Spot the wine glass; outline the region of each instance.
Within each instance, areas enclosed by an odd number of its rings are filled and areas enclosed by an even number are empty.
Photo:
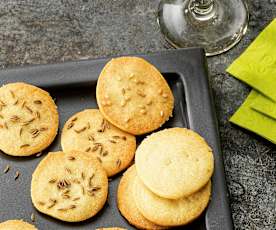
[[[204,47],[207,56],[217,55],[227,51],[236,45],[241,39],[246,32],[249,18],[247,4],[242,0],[161,0],[158,9],[158,21],[161,31],[164,35],[167,41],[176,48],[193,47]]]

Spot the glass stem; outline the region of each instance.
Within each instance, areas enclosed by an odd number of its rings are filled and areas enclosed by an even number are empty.
[[[215,10],[214,3],[215,5],[215,0],[190,0],[189,9],[189,11],[193,14],[195,18],[202,21],[203,20],[207,20],[211,19],[214,15],[215,14]]]

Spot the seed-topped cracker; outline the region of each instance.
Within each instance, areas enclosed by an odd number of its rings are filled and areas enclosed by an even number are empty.
[[[87,157],[85,153],[75,151],[71,151],[66,153],[62,152],[53,152],[48,154],[39,164],[33,174],[31,185],[31,196],[34,206],[41,212],[61,220],[71,222],[77,222],[85,220],[97,214],[103,207],[107,198],[108,190],[108,181],[106,173],[98,160],[94,157]]]
[[[108,176],[112,176],[129,166],[132,161],[133,160],[136,148],[136,140],[134,136],[123,131],[114,126],[104,119],[99,110],[95,109],[87,109],[72,116],[65,124],[62,132],[61,143],[63,151],[67,152],[71,150],[77,150],[86,152],[88,156],[97,157],[102,164],[107,173]]]
[[[23,83],[13,83],[2,86],[0,89],[0,148],[5,154],[16,156],[27,156],[38,153],[49,146],[54,139],[57,133],[59,120],[58,115],[57,108],[49,93],[37,87]]]
[[[172,114],[174,103],[174,97],[166,81],[159,71],[152,65],[142,58],[134,57],[122,57],[113,59],[106,64],[99,77],[96,92],[97,100],[100,111],[106,119],[114,125],[127,132],[135,135],[139,135],[150,132],[158,128],[167,121]]]

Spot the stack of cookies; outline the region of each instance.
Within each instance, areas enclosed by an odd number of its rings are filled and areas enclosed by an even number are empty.
[[[106,64],[99,77],[96,92],[99,109],[86,109],[71,116],[64,125],[61,136],[61,143],[62,151],[50,152],[39,164],[33,173],[31,185],[31,196],[33,204],[38,211],[63,221],[72,222],[82,221],[95,216],[103,207],[108,197],[108,178],[113,176],[128,168],[135,157],[135,164],[126,171],[121,180],[118,190],[118,207],[124,217],[133,225],[142,229],[164,229],[171,226],[177,226],[187,224],[199,216],[207,205],[210,197],[211,187],[210,179],[213,171],[213,156],[211,150],[203,139],[193,131],[181,128],[172,128],[154,133],[147,137],[136,150],[136,135],[146,134],[160,128],[172,115],[174,103],[174,98],[169,86],[159,71],[152,65],[143,59],[136,57],[122,57],[113,59]],[[40,152],[51,144],[57,134],[59,117],[55,103],[47,92],[34,86],[23,83],[14,83],[0,87],[0,149],[7,154],[17,156],[27,156]],[[22,221],[4,222],[20,227]]]
[[[124,217],[132,224],[138,228],[143,229],[162,229],[166,227],[178,226],[188,224],[199,216],[207,206],[211,193],[211,184],[210,179],[213,172],[214,164],[212,151],[202,137],[190,130],[182,128],[171,128],[151,134],[141,143],[136,152],[135,159],[135,165],[128,169],[121,180],[118,190],[118,207]]]

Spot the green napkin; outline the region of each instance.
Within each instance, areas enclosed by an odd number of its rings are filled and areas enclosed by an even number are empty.
[[[271,100],[263,95],[262,94],[258,94],[258,95],[255,99],[251,104],[250,106],[253,110],[257,111],[274,119],[276,119],[276,103]]]
[[[227,70],[230,74],[248,84],[254,88],[244,103],[230,119],[231,122],[256,133],[274,143],[276,143],[276,19],[274,19],[255,40],[237,60],[235,60]]]
[[[234,61],[227,70],[232,75],[251,86],[253,88],[259,91],[276,102],[276,19],[274,19],[261,33],[239,58]]]
[[[267,139],[273,143],[276,144],[276,120],[262,114],[252,109],[251,108],[251,104],[254,103],[255,99],[259,97],[260,94],[254,90],[253,89],[243,104],[238,110],[230,119],[231,122],[242,127],[246,129],[254,132]]]

